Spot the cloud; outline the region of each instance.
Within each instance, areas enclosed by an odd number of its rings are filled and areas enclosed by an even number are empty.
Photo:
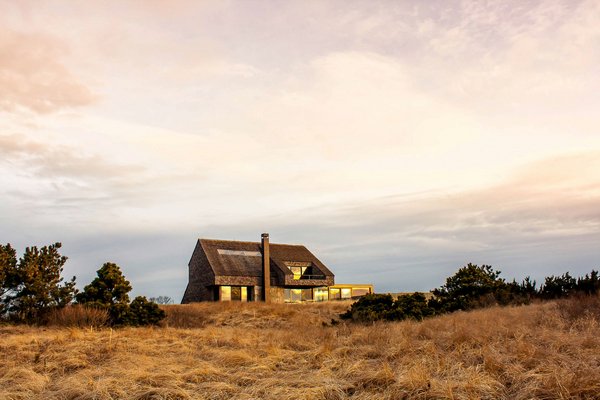
[[[15,134],[11,135],[0,135],[0,151],[4,156],[4,162],[15,164],[24,172],[28,172],[39,178],[48,178],[52,179],[61,178],[90,183],[97,180],[106,181],[125,179],[131,175],[143,173],[144,168],[140,166],[114,164],[97,155],[89,155],[80,150],[62,145],[51,144],[30,140],[24,135]]]
[[[12,112],[24,109],[41,114],[46,114],[65,109],[89,105],[94,101],[95,97],[89,88],[77,80],[61,61],[61,57],[66,51],[65,45],[51,36],[33,33],[23,33],[5,28],[0,28],[0,96],[0,111]]]

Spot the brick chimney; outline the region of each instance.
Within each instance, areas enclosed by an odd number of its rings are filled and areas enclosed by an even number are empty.
[[[262,298],[264,302],[269,303],[270,301],[270,259],[269,238],[269,234],[264,232],[261,236],[262,252],[263,278],[263,294]]]

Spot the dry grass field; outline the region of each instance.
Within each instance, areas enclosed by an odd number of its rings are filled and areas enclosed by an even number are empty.
[[[293,305],[238,304],[204,304],[166,307],[169,316],[163,328],[94,329],[55,327],[41,328],[18,326],[0,326],[0,399],[375,399],[533,399],[600,398],[600,300],[595,298],[544,303],[521,307],[497,308],[454,314],[418,322],[381,323],[366,325],[340,323],[332,326],[330,320],[349,306],[345,303]]]

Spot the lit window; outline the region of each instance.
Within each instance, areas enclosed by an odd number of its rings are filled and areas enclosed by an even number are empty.
[[[221,301],[237,301],[248,302],[248,292],[251,288],[244,286],[220,286],[220,295]]]
[[[344,299],[350,299],[352,296],[352,289],[350,288],[342,288],[341,291],[341,298]]]
[[[231,301],[231,286],[221,286],[220,289],[220,297],[221,301]]]
[[[313,293],[314,297],[314,301],[326,301],[329,299],[329,295],[328,288],[326,287],[318,287],[320,288],[315,288]]]
[[[293,302],[301,302],[302,300],[302,289],[292,289],[290,290],[291,292],[290,301]]]
[[[231,289],[231,300],[234,301],[241,301],[242,293],[242,288],[238,286],[232,286]]]
[[[293,279],[296,280],[300,280],[305,273],[307,269],[307,267],[290,266],[289,268],[293,274]]]
[[[307,279],[311,279],[312,269],[312,262],[297,262],[287,261],[283,263],[289,268],[289,269],[293,274],[293,280]]]
[[[302,289],[302,301],[312,301],[313,299],[313,290],[309,288],[307,289]]]
[[[329,292],[329,296],[331,300],[341,299],[340,293],[340,289],[336,288],[330,288]]]
[[[352,296],[355,297],[359,296],[363,296],[370,293],[370,288],[356,287],[354,288],[352,288]]]

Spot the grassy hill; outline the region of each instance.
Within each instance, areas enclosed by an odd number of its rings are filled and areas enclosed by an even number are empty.
[[[163,328],[92,329],[56,327],[42,328],[19,326],[0,326],[0,399],[373,399],[463,399],[596,398],[600,392],[600,298],[588,298],[543,303],[520,307],[498,308],[456,313],[419,322],[378,323],[369,325],[339,323],[332,325],[331,320],[348,307],[348,303],[329,303],[296,305],[234,304],[203,304],[165,307],[168,315]]]

